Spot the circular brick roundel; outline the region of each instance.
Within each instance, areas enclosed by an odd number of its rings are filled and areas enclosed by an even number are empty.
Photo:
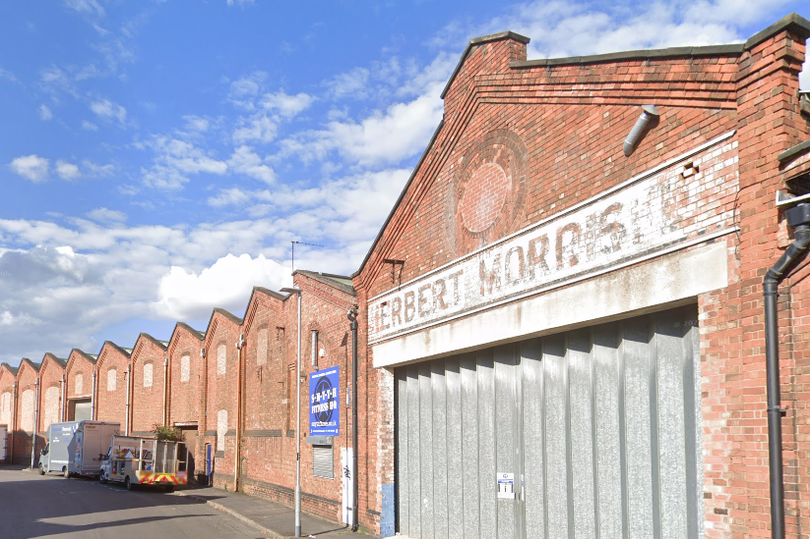
[[[489,162],[481,165],[475,170],[469,180],[459,204],[459,210],[463,225],[467,230],[473,233],[483,232],[495,223],[502,210],[511,186],[511,180],[499,163]]]
[[[453,178],[448,184],[448,192],[446,200],[446,235],[448,251],[457,257],[485,246],[515,231],[520,225],[524,216],[523,197],[528,170],[528,151],[521,137],[513,131],[502,129],[480,134],[473,139],[462,156],[449,168]]]

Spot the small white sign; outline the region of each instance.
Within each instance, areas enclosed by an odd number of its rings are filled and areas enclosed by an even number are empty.
[[[499,473],[497,474],[498,492],[498,498],[511,499],[515,499],[514,482],[514,473]]]

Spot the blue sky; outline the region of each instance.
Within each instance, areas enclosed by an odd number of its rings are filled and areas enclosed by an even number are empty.
[[[24,355],[38,362],[47,351],[65,358],[73,346],[95,354],[106,339],[130,348],[141,331],[166,341],[178,319],[204,331],[213,307],[223,307],[242,317],[253,285],[277,289],[290,284],[291,240],[315,243],[323,247],[296,246],[296,268],[351,275],[361,262],[442,116],[440,93],[470,38],[510,29],[530,37],[529,58],[557,57],[644,48],[740,42],[793,11],[810,17],[802,2],[742,0],[635,2],[498,2],[442,0],[273,2],[258,0],[61,0],[0,2],[0,360],[16,366]],[[810,88],[810,77],[802,73],[802,88]]]

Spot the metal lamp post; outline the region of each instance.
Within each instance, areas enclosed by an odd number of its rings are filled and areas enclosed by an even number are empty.
[[[297,338],[296,385],[297,389],[296,394],[296,470],[295,493],[295,538],[301,538],[301,497],[300,474],[300,403],[301,349],[301,289],[296,287],[282,288],[281,291],[290,294],[297,293]]]

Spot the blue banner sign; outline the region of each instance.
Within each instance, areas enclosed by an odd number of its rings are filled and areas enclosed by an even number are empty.
[[[310,429],[310,435],[316,435],[339,436],[339,366],[328,369],[309,373]]]

